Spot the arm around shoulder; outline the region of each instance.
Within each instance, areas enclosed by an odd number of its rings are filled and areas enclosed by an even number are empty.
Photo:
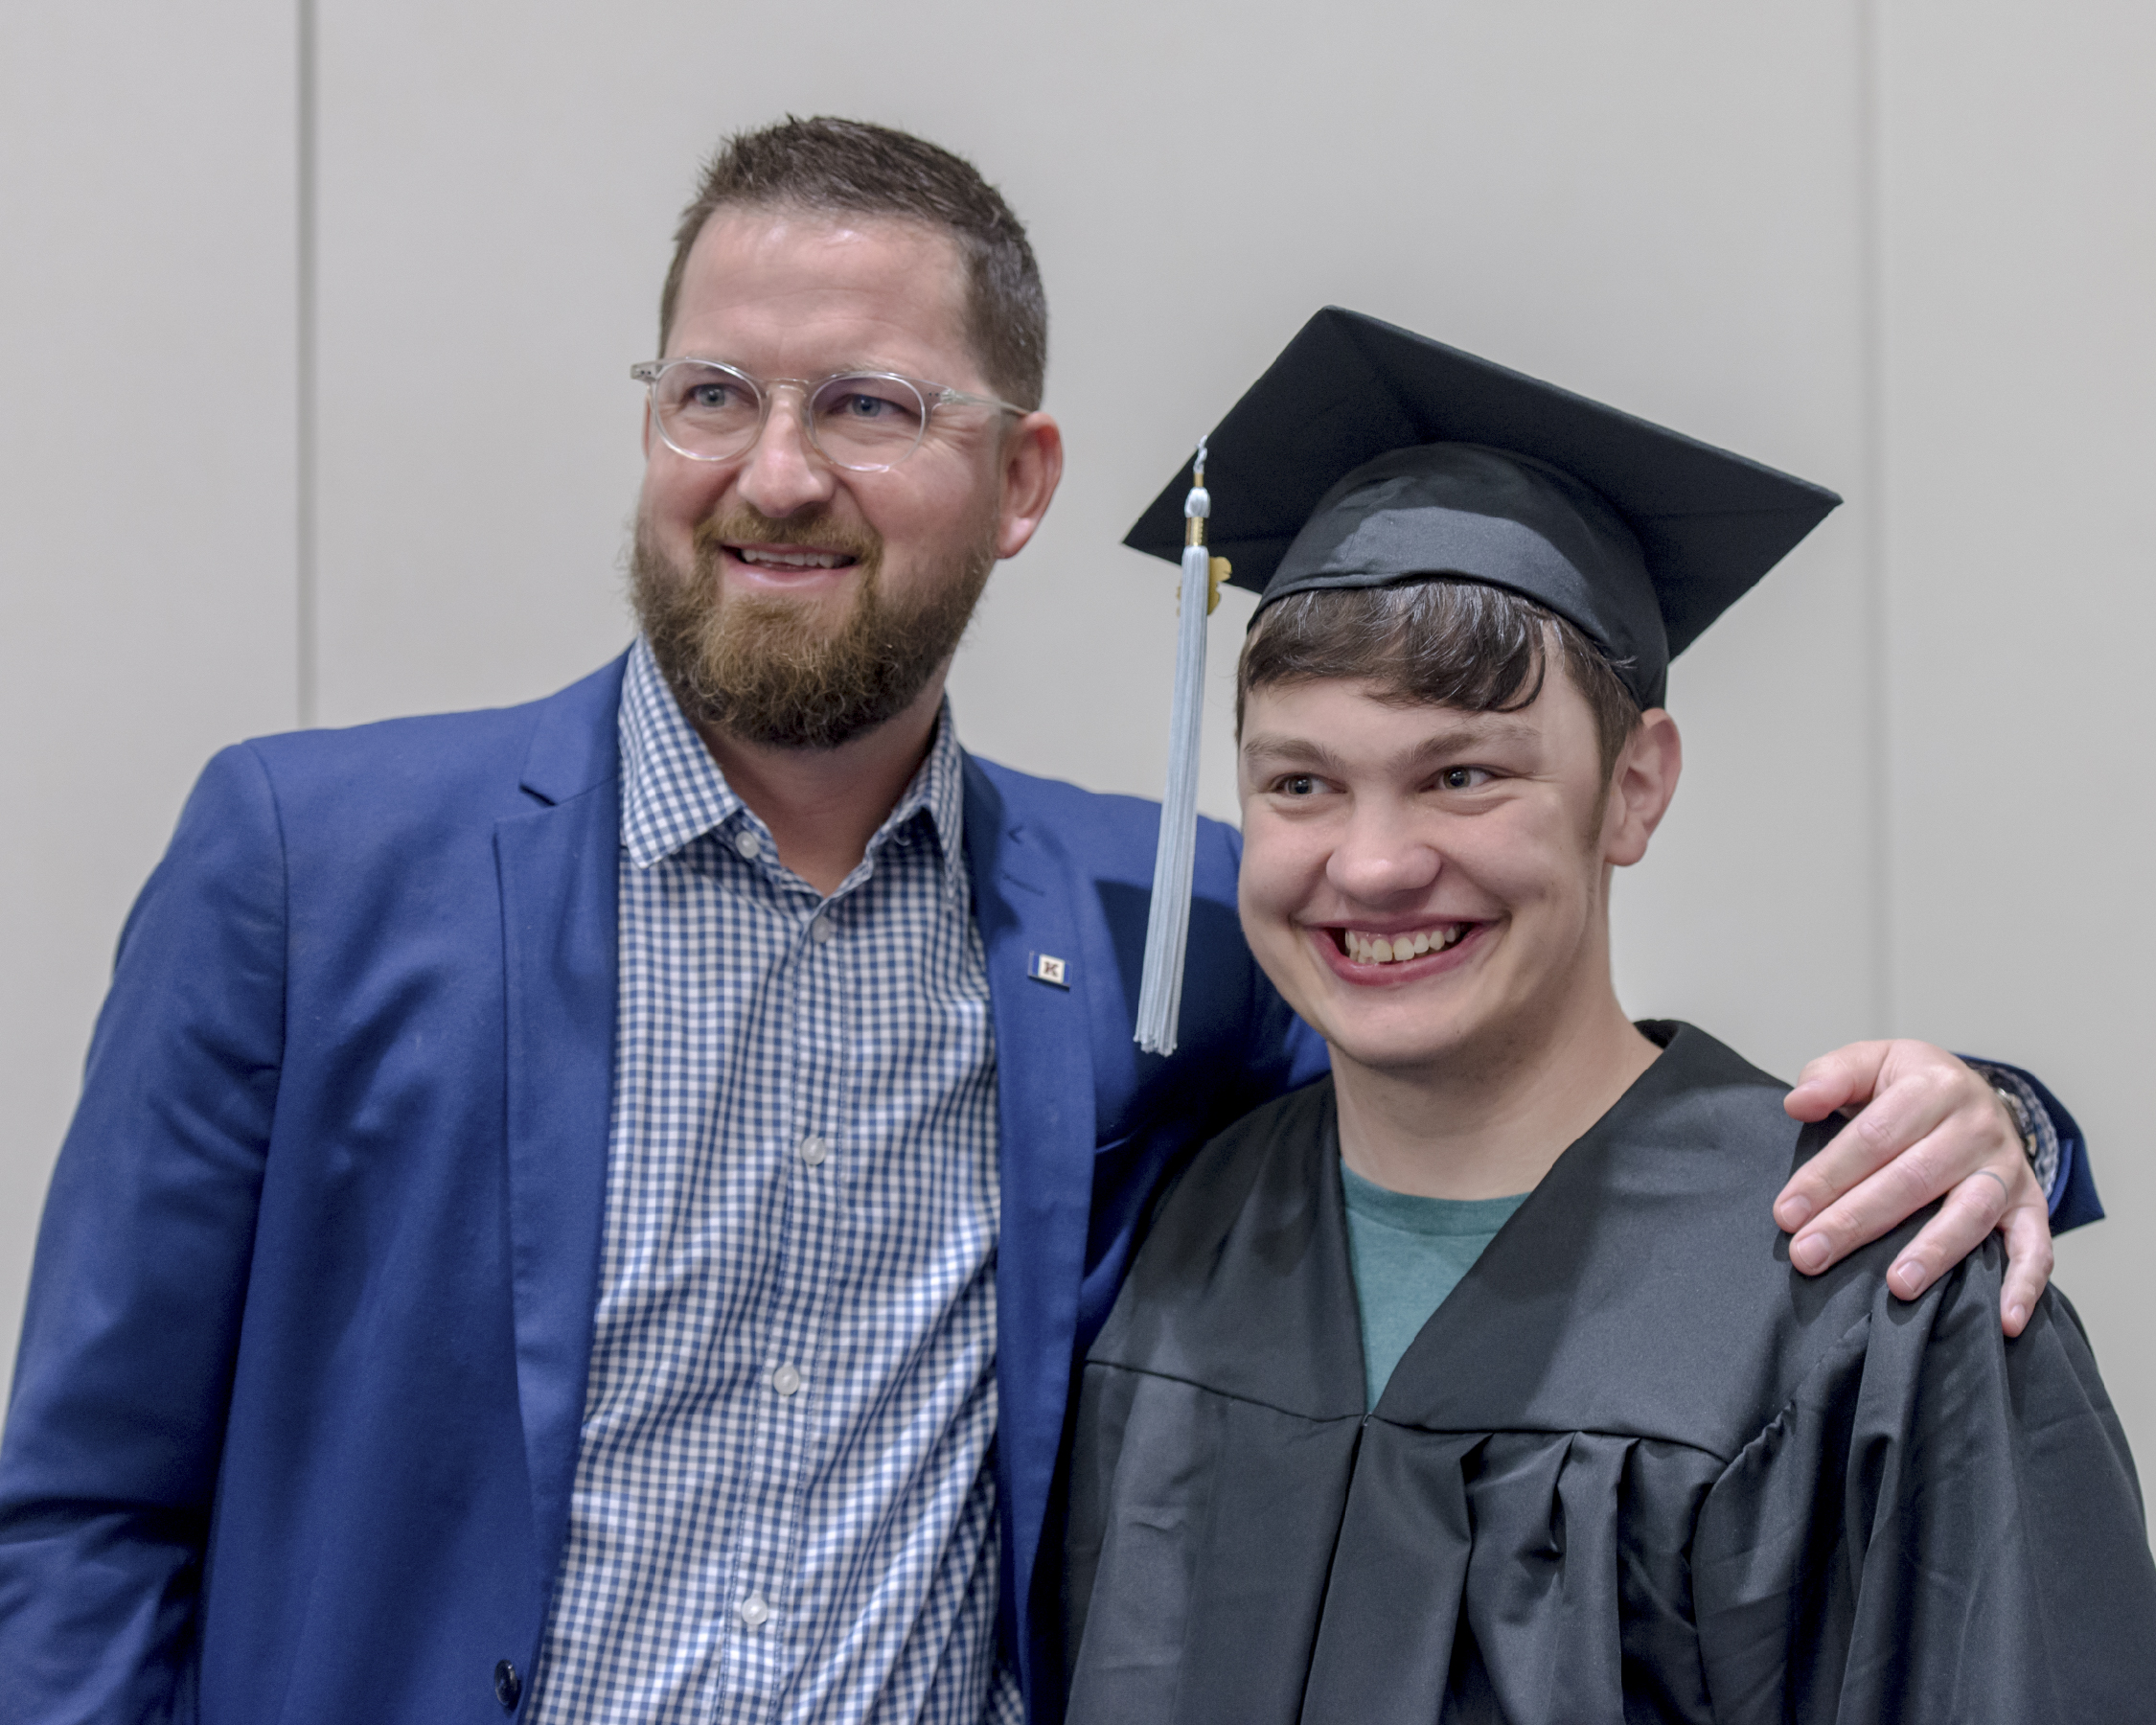
[[[183,1680],[284,1045],[287,921],[284,852],[273,789],[256,754],[243,745],[218,754],[197,781],[168,850],[129,915],[86,1065],[83,1092],[56,1166],[41,1226],[0,1463],[0,1659],[15,1717],[131,1720],[167,1716]]]

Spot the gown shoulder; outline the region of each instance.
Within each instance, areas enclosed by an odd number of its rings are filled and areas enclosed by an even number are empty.
[[[1554,1167],[1416,1339],[1373,1412],[1364,1414],[1360,1342],[1325,1086],[1282,1099],[1208,1146],[1167,1200],[1081,1383],[1067,1572],[1072,1720],[1753,1719],[2150,1717],[2156,1703],[2156,1592],[2130,1459],[2072,1313],[2055,1295],[2010,1348],[1998,1335],[1995,1245],[1906,1306],[1885,1292],[1882,1272],[1921,1217],[1817,1279],[1795,1275],[1768,1207],[1789,1170],[1825,1138],[1781,1113],[1782,1087],[1702,1033],[1674,1025],[1663,1057]],[[1955,1624],[1983,1626],[1982,1648],[1965,1647]]]

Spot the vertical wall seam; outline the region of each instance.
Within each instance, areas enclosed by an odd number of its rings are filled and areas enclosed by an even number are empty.
[[[1883,34],[1880,0],[1857,0],[1859,80],[1858,186],[1862,394],[1862,558],[1864,568],[1864,668],[1869,883],[1868,937],[1872,956],[1870,1012],[1875,1035],[1892,1034],[1899,997],[1894,890],[1895,836],[1892,730],[1888,512],[1885,151]]]
[[[316,440],[317,181],[317,0],[297,0],[296,122],[296,185],[295,525],[295,633],[297,723],[303,729],[318,723],[317,484]]]

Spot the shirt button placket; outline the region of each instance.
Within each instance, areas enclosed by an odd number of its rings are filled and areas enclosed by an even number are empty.
[[[768,1340],[779,1359],[763,1380],[774,1400],[771,1449],[759,1460],[783,1502],[792,1504],[795,1495],[786,1484],[808,1459],[801,1451],[809,1429],[798,1424],[792,1411],[805,1385],[804,1373],[791,1356],[817,1326],[814,1300],[826,1267],[816,1263],[804,1230],[814,1199],[804,1196],[786,1206],[786,1235],[780,1247],[782,1311]],[[830,967],[822,961],[837,932],[832,910],[826,906],[810,922],[800,966],[794,1029],[796,1058],[792,1079],[794,1117],[806,1124],[813,1123],[829,1096],[842,1091],[843,999]],[[769,1577],[798,1552],[798,1529],[791,1525],[794,1511],[784,1508],[767,1528],[753,1562]],[[772,1619],[772,1604],[762,1588],[755,1588],[735,1607],[738,1620],[746,1630],[758,1631]],[[795,1153],[804,1168],[818,1168],[831,1157],[832,1141],[822,1131],[810,1130],[795,1139]],[[755,837],[744,832],[736,846],[747,855],[741,841]]]

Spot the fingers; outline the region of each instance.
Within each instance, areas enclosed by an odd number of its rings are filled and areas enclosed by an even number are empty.
[[[1785,1186],[1775,1205],[1776,1221],[1792,1233],[1790,1262],[1805,1274],[1818,1274],[1944,1194],[1939,1210],[1897,1255],[1887,1276],[1889,1287],[1902,1300],[1915,1299],[1997,1229],[2007,1237],[2007,1266],[2001,1292],[2001,1324],[2008,1337],[2021,1334],[2051,1276],[2053,1258],[2046,1198],[2026,1162],[2018,1132],[1987,1084],[1959,1061],[1927,1044],[1854,1044],[1812,1063],[1785,1106],[1797,1118],[1815,1119],[1869,1095],[1863,1109]]]
[[[1961,1167],[1938,1131],[1896,1157],[1864,1139],[1836,1159],[1843,1168],[1874,1168],[1836,1197],[1831,1187],[1824,1192],[1824,1208],[1796,1230],[1790,1249],[1791,1262],[1804,1274],[1819,1274],[1857,1249],[1884,1235],[1946,1190]],[[1971,1245],[1987,1234],[2005,1205],[1995,1182],[1986,1180],[1991,1212],[1968,1237]],[[1785,1212],[1811,1202],[1809,1192],[1786,1190],[1776,1210],[1778,1222]],[[1814,1162],[1822,1160],[1858,1130],[1854,1121]],[[1963,1204],[1984,1202],[1979,1192]]]
[[[1809,1274],[1823,1269],[1856,1247],[1874,1239],[1982,1164],[2011,1131],[1996,1099],[1974,1074],[1956,1061],[1951,1070],[1926,1064],[1893,1075],[1883,1090],[1785,1184],[1774,1207],[1777,1224],[1796,1235],[1791,1259]]]
[[[1947,1196],[1938,1211],[1896,1257],[1887,1276],[1888,1286],[1900,1300],[1913,1300],[1984,1241],[2008,1209],[2008,1189],[1996,1174],[1984,1169],[1961,1182]]]
[[[2048,1207],[2031,1174],[2028,1182],[2029,1198],[2011,1204],[2000,1227],[2006,1238],[2007,1264],[2001,1300],[2003,1328],[2008,1337],[2020,1336],[2049,1280],[2054,1263]]]
[[[1880,1086],[1880,1074],[1892,1044],[1883,1041],[1849,1044],[1805,1065],[1798,1083],[1785,1099],[1785,1110],[1795,1118],[1809,1122],[1821,1120],[1835,1110],[1870,1099]]]

